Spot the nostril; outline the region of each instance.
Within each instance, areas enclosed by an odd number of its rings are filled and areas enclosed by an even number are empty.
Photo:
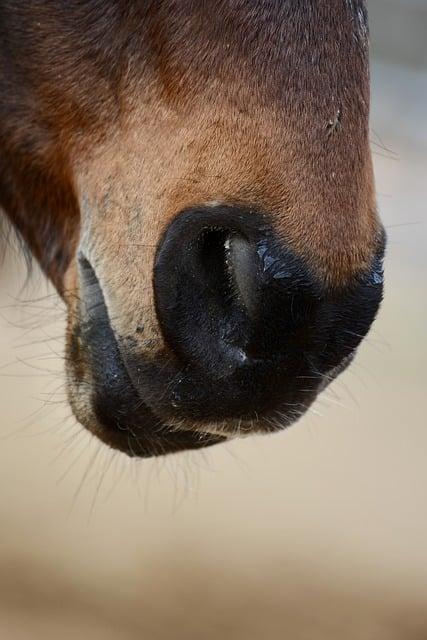
[[[200,238],[197,258],[200,262],[200,277],[205,280],[207,296],[223,307],[224,311],[232,309],[233,305],[237,303],[249,313],[254,312],[256,293],[256,254],[254,246],[247,239],[233,231],[226,229],[211,229],[203,232]]]
[[[166,342],[181,364],[197,370],[214,378],[229,377],[242,368],[266,366],[268,362],[283,360],[289,366],[288,350],[286,346],[290,341],[301,342],[298,334],[310,314],[312,295],[304,267],[275,237],[265,218],[253,212],[226,206],[215,209],[189,209],[178,215],[168,227],[158,247],[154,269],[154,288],[157,316]]]
[[[154,270],[154,287],[157,315],[166,341],[175,355],[186,365],[190,364],[216,377],[230,373],[246,361],[245,349],[251,334],[250,315],[255,299],[250,281],[255,278],[256,269],[250,260],[256,256],[255,243],[245,236],[244,224],[221,211],[191,210],[183,213],[174,220],[167,230],[158,249]]]
[[[203,232],[198,240],[197,259],[200,264],[200,277],[204,280],[206,287],[206,292],[209,297],[216,299],[217,302],[225,306],[229,305],[232,301],[233,297],[233,283],[228,266],[228,256],[227,249],[229,245],[230,238],[229,231],[220,229],[208,229]]]
[[[232,280],[235,292],[249,314],[254,315],[256,308],[258,288],[256,246],[241,235],[232,235],[228,237],[225,245],[227,258],[227,265],[229,276]]]

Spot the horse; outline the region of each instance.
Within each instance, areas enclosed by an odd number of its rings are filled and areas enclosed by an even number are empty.
[[[298,421],[323,389],[349,365],[376,316],[383,294],[384,230],[377,213],[369,134],[369,40],[367,12],[364,0],[35,0],[23,3],[0,0],[0,209],[62,298],[67,311],[66,368],[68,400],[78,422],[112,448],[143,458],[210,446],[238,436],[273,433]]]

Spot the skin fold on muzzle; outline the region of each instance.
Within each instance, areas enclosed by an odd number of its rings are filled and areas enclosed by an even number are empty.
[[[377,214],[369,136],[369,67],[367,14],[364,0],[302,0],[298,2],[242,0],[131,2],[124,0],[73,2],[38,0],[31,3],[0,3],[0,206],[65,302],[68,315],[65,364],[69,402],[78,421],[108,445],[132,456],[147,457],[210,446],[238,436],[279,431],[300,418],[318,395],[350,362],[376,316],[382,297],[385,236]]]

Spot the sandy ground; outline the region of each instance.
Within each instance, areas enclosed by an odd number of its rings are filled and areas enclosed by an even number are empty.
[[[373,70],[374,105],[372,123],[379,205],[389,235],[386,300],[379,319],[351,369],[320,399],[314,411],[288,432],[273,437],[248,439],[200,453],[134,464],[100,446],[76,426],[64,401],[61,352],[64,310],[39,277],[21,291],[24,280],[11,260],[0,279],[0,638],[11,640],[43,639],[244,640],[426,640],[427,634],[427,422],[425,414],[427,340],[426,336],[426,227],[427,129],[426,125],[427,75],[418,72],[378,65]]]

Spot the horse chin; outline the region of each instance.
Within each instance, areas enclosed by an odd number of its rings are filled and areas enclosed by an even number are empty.
[[[129,415],[120,416],[120,420],[111,416],[100,415],[99,408],[93,400],[93,394],[90,390],[86,392],[82,392],[80,384],[76,386],[73,375],[68,375],[68,396],[70,405],[77,420],[80,424],[108,447],[122,452],[130,457],[149,458],[189,450],[196,450],[211,446],[228,440],[225,435],[170,425],[156,417],[144,403],[139,402],[139,410]]]
[[[203,421],[189,417],[183,419],[159,417],[137,394],[131,382],[122,391],[120,395],[111,395],[108,402],[99,398],[99,383],[94,376],[94,371],[87,367],[82,378],[83,363],[68,360],[67,369],[67,386],[69,403],[78,422],[88,431],[106,445],[131,457],[148,458],[185,451],[198,450],[238,438],[243,438],[255,435],[266,435],[280,432],[299,420],[307,411],[318,395],[318,390],[314,389],[306,398],[305,402],[291,407],[286,402],[262,416],[257,414],[252,418],[240,419],[232,418],[221,420]]]

